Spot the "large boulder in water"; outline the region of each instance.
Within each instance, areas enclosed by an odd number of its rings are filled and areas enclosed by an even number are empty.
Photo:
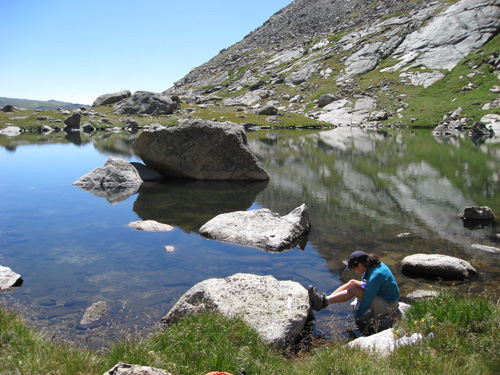
[[[477,270],[468,262],[464,260],[446,255],[434,254],[414,254],[403,259],[401,263],[403,273],[410,276],[436,279],[461,281],[473,278],[477,274]]]
[[[224,278],[206,280],[197,284],[187,291],[162,320],[165,324],[170,324],[189,314],[216,311],[228,317],[240,317],[258,332],[262,339],[280,348],[292,343],[299,341],[312,312],[307,291],[301,284],[293,281],[279,281],[272,276],[261,276],[249,274],[237,274]]]
[[[111,203],[116,203],[124,200],[136,193],[143,182],[159,180],[162,176],[154,171],[149,170],[147,167],[139,163],[131,163],[118,158],[110,157],[102,167],[96,168],[78,179],[72,184],[97,196],[105,198]]]
[[[221,214],[215,217],[200,228],[200,233],[204,236],[216,240],[260,248],[267,251],[276,252],[293,249],[302,242],[306,242],[305,236],[309,233],[311,226],[311,220],[306,205],[304,204],[295,209],[287,215],[282,217],[278,214],[264,208],[256,210],[234,212]]]
[[[156,116],[160,115],[171,114],[179,107],[179,102],[175,98],[163,93],[156,93],[145,91],[137,91],[130,97],[120,101],[114,105],[114,114],[147,114]]]
[[[246,135],[243,127],[233,123],[221,123],[199,120],[191,120],[176,126],[154,132],[143,132],[132,144],[133,150],[144,162],[149,167],[156,170],[166,176],[171,176],[201,180],[269,180],[269,174],[248,147]]]

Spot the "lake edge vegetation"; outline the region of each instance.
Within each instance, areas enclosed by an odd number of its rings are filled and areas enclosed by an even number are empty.
[[[102,374],[112,368],[117,362],[122,362],[164,369],[175,375],[205,374],[211,371],[225,371],[235,374],[244,371],[248,374],[406,374],[495,374],[500,372],[500,359],[491,353],[500,353],[500,302],[480,294],[463,296],[453,292],[442,291],[439,297],[415,302],[404,319],[398,321],[393,330],[398,338],[420,332],[425,339],[411,345],[399,347],[387,357],[380,354],[351,348],[343,342],[333,343],[317,338],[304,350],[284,353],[277,351],[260,339],[257,333],[238,318],[231,319],[212,313],[189,316],[174,325],[163,328],[148,338],[127,338],[111,344],[100,352],[65,342],[55,341],[29,325],[19,313],[0,305],[0,374]]]

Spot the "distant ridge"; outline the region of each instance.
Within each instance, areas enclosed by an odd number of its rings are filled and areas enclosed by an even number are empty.
[[[4,97],[0,97],[0,108],[1,108],[7,105],[12,105],[18,108],[22,108],[30,110],[45,110],[49,111],[51,110],[55,110],[59,108],[68,110],[80,108],[81,104],[52,100],[47,101],[24,99],[10,98]]]

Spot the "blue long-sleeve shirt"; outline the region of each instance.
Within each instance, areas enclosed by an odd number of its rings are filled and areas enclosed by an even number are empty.
[[[398,286],[392,273],[385,263],[381,263],[374,267],[369,267],[363,275],[362,279],[366,284],[366,291],[354,315],[356,319],[360,318],[370,307],[375,296],[377,295],[381,297],[389,303],[393,303],[399,300],[400,294]]]

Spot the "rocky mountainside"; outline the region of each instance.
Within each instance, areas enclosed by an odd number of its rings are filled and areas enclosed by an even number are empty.
[[[283,124],[295,117],[315,123],[325,123],[339,126],[386,122],[392,124],[413,123],[424,126],[435,126],[446,116],[459,109],[460,116],[478,119],[489,113],[498,114],[499,55],[500,1],[484,0],[416,0],[410,1],[388,0],[369,1],[363,0],[297,0],[275,14],[259,28],[203,65],[194,69],[165,93],[180,97],[182,102],[191,107],[182,109],[191,115],[251,122],[264,115],[268,123]]]

